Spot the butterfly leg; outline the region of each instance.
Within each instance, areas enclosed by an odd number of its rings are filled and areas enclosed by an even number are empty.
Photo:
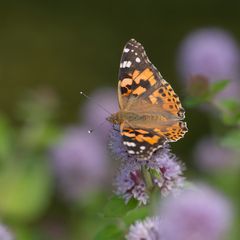
[[[113,125],[113,130],[119,132],[120,132],[119,127],[114,124]]]

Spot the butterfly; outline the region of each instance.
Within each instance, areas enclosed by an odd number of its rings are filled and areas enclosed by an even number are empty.
[[[168,82],[164,80],[162,76],[154,65],[150,62],[142,45],[134,39],[130,39],[125,45],[121,58],[118,79],[118,99],[120,111],[110,116],[106,119],[114,124],[119,124],[120,128],[120,133],[129,155],[134,157],[138,160],[149,160],[154,152],[163,147],[166,142],[174,142],[183,137],[188,130],[185,122],[181,121],[185,118],[185,112],[178,97]]]

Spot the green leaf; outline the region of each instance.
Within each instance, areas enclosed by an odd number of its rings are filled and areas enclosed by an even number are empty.
[[[234,99],[225,99],[220,101],[220,105],[225,109],[229,110],[230,111],[237,111],[235,110],[239,111],[240,103]]]
[[[48,205],[50,199],[51,193],[51,175],[48,166],[44,160],[45,159],[34,158],[36,159],[30,159],[31,165],[32,166],[21,164],[10,166],[3,171],[0,175],[0,209],[1,215],[10,219],[18,219],[24,221],[32,220],[36,218],[41,215],[44,210]]]
[[[239,170],[238,168],[234,167],[228,167],[230,168],[225,168],[218,171],[219,172],[212,173],[208,180],[210,183],[222,192],[227,196],[231,198],[234,204],[238,205],[239,203],[240,193],[237,191],[235,190],[238,188],[240,179]]]
[[[240,123],[240,102],[237,101],[233,99],[227,99],[219,102],[218,106],[222,113],[222,118],[224,123],[228,125],[236,125]]]
[[[42,124],[37,125],[32,125],[21,129],[20,133],[19,134],[19,144],[21,147],[30,151],[34,151],[45,150],[50,145],[55,142],[59,134],[58,128],[52,125],[48,124]]]
[[[200,105],[201,104],[205,103],[208,99],[206,94],[199,96],[189,97],[184,101],[184,105],[187,107],[192,108]]]
[[[98,233],[95,239],[123,239],[124,232],[128,227],[128,226],[136,221],[136,220],[145,218],[148,215],[149,211],[149,206],[143,206],[139,207],[137,201],[135,200],[130,200],[127,205],[122,198],[120,198],[116,196],[113,196],[108,202],[104,208],[102,213],[101,214],[104,218],[102,219],[101,224],[105,224],[104,225]]]
[[[37,233],[34,228],[35,227],[28,227],[27,224],[22,224],[18,223],[13,226],[11,226],[11,230],[14,230],[11,232],[14,232],[14,236],[15,236],[17,240],[37,240],[44,239],[39,236],[40,235],[38,231]]]
[[[238,150],[240,149],[240,130],[230,131],[227,135],[225,135],[221,141],[221,144],[226,147],[232,148]]]
[[[138,203],[136,200],[131,200],[126,204],[123,199],[120,198],[116,196],[113,196],[107,203],[104,208],[102,214],[105,217],[110,217],[114,218],[123,216],[129,211],[137,207]]]
[[[7,119],[2,116],[0,116],[0,161],[7,161],[12,153],[13,151],[13,145],[12,143],[13,133],[11,129],[12,129]]]
[[[208,87],[208,89],[196,96],[192,96],[188,97],[185,101],[185,105],[190,108],[195,107],[201,104],[211,101],[212,98],[220,92],[225,89],[225,87],[229,84],[229,80],[221,80],[216,82],[215,82]]]
[[[143,207],[138,207],[132,210],[128,211],[124,217],[123,218],[124,221],[127,226],[128,224],[128,226],[132,224],[137,220],[140,220],[146,218],[149,214],[150,211],[149,206],[141,206]]]
[[[212,97],[213,96],[220,92],[224,90],[230,82],[229,80],[220,80],[218,81],[217,81],[211,84],[209,89],[209,93]]]
[[[225,113],[223,113],[222,119],[224,124],[229,125],[236,125],[240,124],[240,112],[236,112],[236,113],[229,114]]]
[[[124,237],[124,233],[122,229],[121,231],[117,225],[118,224],[109,224],[105,226],[96,234],[96,235],[94,239],[97,240],[122,240]]]

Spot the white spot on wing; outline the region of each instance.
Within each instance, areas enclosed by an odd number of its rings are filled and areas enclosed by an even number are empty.
[[[122,67],[120,63],[120,66],[122,68],[127,68],[125,67],[129,68],[131,66],[132,62],[130,61],[125,61],[122,63]]]
[[[124,51],[124,52],[128,53],[126,52],[129,52],[130,49],[129,48],[125,48]]]
[[[140,148],[141,150],[145,150],[147,148],[145,146],[141,146]]]
[[[139,57],[138,57],[134,60],[139,63],[141,62],[139,61],[141,61]]]
[[[124,141],[123,144],[128,146],[131,147],[135,147],[137,145],[133,142],[130,142]]]
[[[137,146],[136,145],[134,142],[130,142],[129,141],[128,146],[133,147]]]
[[[131,65],[131,61],[128,61],[126,65],[127,68],[128,66],[128,69]]]
[[[128,153],[130,154],[134,154],[136,153],[132,150],[128,150]]]

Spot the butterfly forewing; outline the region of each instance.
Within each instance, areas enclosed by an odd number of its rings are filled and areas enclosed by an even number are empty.
[[[162,77],[153,64],[150,62],[142,45],[132,38],[125,46],[122,55],[120,63],[119,73],[118,77],[119,81],[118,86],[118,95],[120,108],[125,108],[130,98],[135,98],[139,96],[145,92],[157,83],[159,82]]]

